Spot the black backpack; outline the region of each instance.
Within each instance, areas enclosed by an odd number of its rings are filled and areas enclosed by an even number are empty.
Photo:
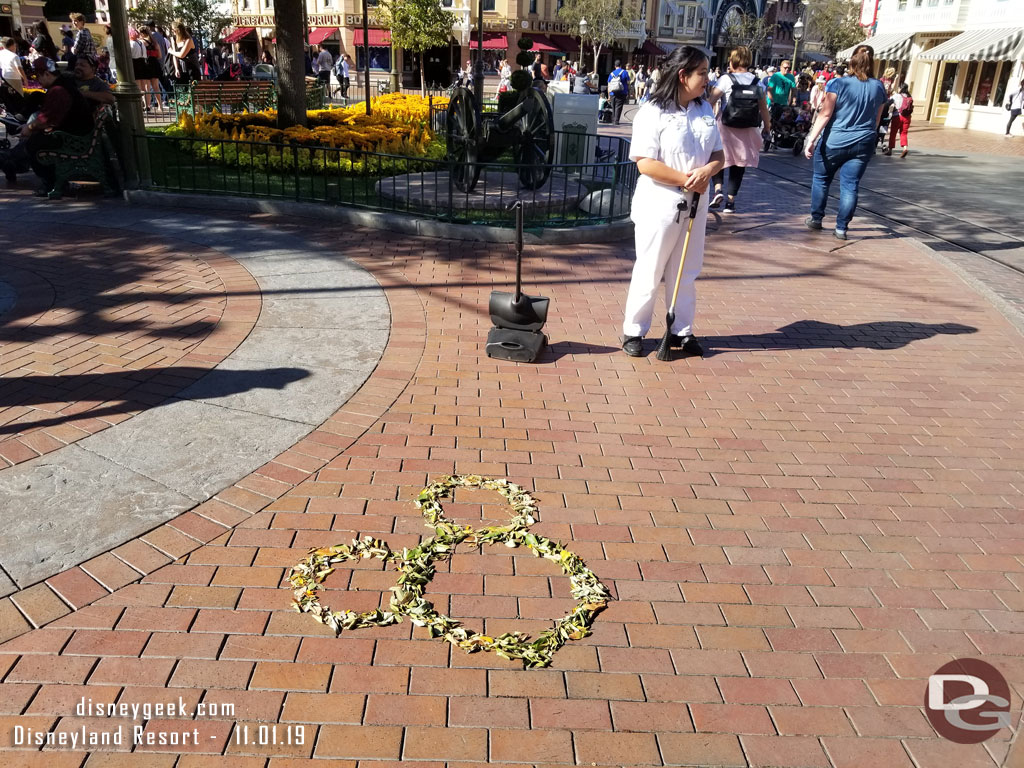
[[[743,128],[758,127],[761,123],[760,106],[761,92],[756,80],[749,84],[740,84],[733,74],[728,74],[733,86],[722,113],[722,121],[724,125],[736,128]]]

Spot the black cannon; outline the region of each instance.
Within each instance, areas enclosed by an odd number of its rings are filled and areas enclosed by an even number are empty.
[[[551,173],[555,150],[555,136],[552,110],[545,94],[534,88],[501,94],[498,113],[478,113],[473,92],[465,87],[459,87],[452,93],[447,112],[447,149],[452,181],[460,191],[471,192],[479,179],[482,164],[492,162],[510,148],[521,184],[525,189],[536,190],[546,183]]]
[[[545,94],[533,86],[533,77],[527,67],[534,61],[530,51],[534,42],[526,36],[516,42],[520,50],[515,61],[524,69],[511,73],[510,84],[513,90],[499,94],[497,113],[483,112],[482,105],[478,105],[473,91],[464,86],[455,88],[450,98],[446,118],[447,140],[447,157],[451,171],[451,181],[460,191],[471,192],[475,188],[484,164],[493,162],[510,149],[521,185],[528,190],[537,190],[546,183],[551,174],[555,151],[555,135],[552,109]]]

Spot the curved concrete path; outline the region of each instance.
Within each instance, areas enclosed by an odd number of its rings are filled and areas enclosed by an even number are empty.
[[[213,370],[162,403],[87,438],[0,473],[0,517],[6,531],[0,542],[0,596],[27,587],[139,536],[209,498],[280,454],[313,430],[346,402],[374,369],[387,342],[391,315],[382,290],[366,271],[343,258],[320,255],[297,235],[261,225],[240,227],[227,217],[110,205],[113,215],[104,220],[104,227],[138,231],[171,241],[187,250],[189,244],[213,249],[237,261],[255,278],[260,290],[251,300],[262,301],[258,320],[246,338]],[[96,223],[94,204],[68,202],[58,207],[27,198],[7,199],[0,208],[0,228],[12,230],[71,223],[91,227]],[[0,303],[13,306],[18,298],[0,287]],[[69,243],[67,258],[74,259],[83,246]]]

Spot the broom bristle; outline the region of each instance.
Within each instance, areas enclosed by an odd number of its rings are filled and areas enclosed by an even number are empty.
[[[656,357],[659,361],[670,361],[672,356],[670,339],[672,326],[674,322],[674,312],[667,314],[666,323],[666,332],[657,350]]]

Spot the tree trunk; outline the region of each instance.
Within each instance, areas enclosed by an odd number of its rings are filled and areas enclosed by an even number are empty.
[[[419,52],[419,66],[421,78],[421,97],[426,98],[425,62],[425,52]]]
[[[593,51],[594,53],[594,72],[598,74],[598,62],[602,45],[599,43],[594,43]]]
[[[302,0],[279,0],[275,3],[276,17],[276,35],[278,106],[278,126],[284,128],[296,125],[306,126],[305,67]]]

